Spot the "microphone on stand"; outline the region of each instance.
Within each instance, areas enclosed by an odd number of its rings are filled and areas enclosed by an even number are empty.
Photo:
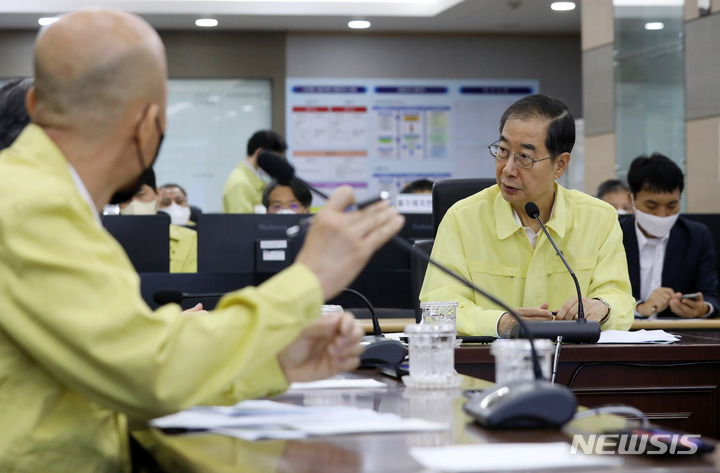
[[[310,184],[296,175],[293,167],[288,163],[286,159],[276,154],[269,151],[263,151],[258,154],[257,161],[259,167],[274,179],[280,183],[287,184],[290,180],[294,179],[304,185],[315,194],[327,200],[329,195]],[[286,230],[286,234],[290,237],[296,237],[300,232],[308,227],[313,221],[315,217],[311,216],[302,220],[296,225],[290,227]],[[346,210],[355,210],[360,209],[382,200],[389,198],[389,193],[383,190],[379,195],[365,201],[357,203]]]
[[[327,194],[311,185],[306,181],[296,176],[294,168],[288,163],[286,159],[272,152],[264,150],[259,153],[257,159],[257,165],[270,176],[280,183],[286,184],[294,178],[309,188],[314,193],[325,199],[330,198]]]
[[[400,341],[388,339],[383,335],[378,318],[373,306],[365,296],[356,290],[349,288],[344,288],[343,292],[354,295],[363,301],[367,307],[370,313],[373,325],[373,335],[365,337],[361,343],[365,347],[363,352],[360,357],[360,368],[367,368],[382,365],[388,365],[395,366],[402,362],[405,357],[405,348]]]
[[[525,336],[524,332],[528,330],[537,338],[545,338],[556,339],[561,336],[564,341],[583,343],[595,343],[599,340],[601,331],[598,321],[589,321],[585,318],[581,291],[577,277],[569,265],[562,252],[557,246],[539,217],[540,213],[537,205],[533,202],[528,202],[525,206],[525,210],[528,216],[537,220],[545,234],[572,277],[576,288],[578,300],[578,320],[535,322],[527,322],[525,327],[520,326],[520,337]]]
[[[533,333],[527,329],[527,322],[520,317],[506,304],[475,285],[470,281],[434,260],[424,251],[414,246],[396,234],[392,239],[393,243],[433,265],[443,272],[504,309],[513,317],[524,331],[529,341],[535,379],[529,381],[523,380],[501,385],[474,395],[467,401],[463,408],[477,422],[485,427],[502,429],[507,428],[525,428],[560,427],[569,421],[574,415],[577,409],[577,400],[568,388],[550,383],[543,378],[538,356],[534,344]],[[289,179],[295,176],[295,170],[285,159],[271,153],[261,153],[258,157],[258,164],[267,173],[278,180],[282,178]],[[327,198],[324,193],[318,194]],[[264,159],[259,158],[264,154]]]

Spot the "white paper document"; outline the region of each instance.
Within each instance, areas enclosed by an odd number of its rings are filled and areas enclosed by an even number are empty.
[[[643,330],[631,331],[605,330],[601,334],[598,343],[655,343],[666,344],[675,342],[681,340],[677,336],[670,334],[662,330]]]
[[[151,424],[160,429],[177,428],[194,430],[201,429],[248,440],[256,440],[262,438],[284,439],[347,434],[441,430],[448,428],[447,424],[426,421],[421,419],[407,419],[391,413],[380,413],[370,409],[361,409],[350,406],[297,406],[271,401],[244,401],[231,407],[215,406],[201,406],[153,420]]]
[[[292,383],[289,388],[289,391],[320,389],[386,389],[388,385],[374,379],[366,378],[332,378],[323,380],[311,382],[300,382]]]
[[[570,454],[571,445],[563,442],[551,443],[514,443],[467,445],[460,445],[441,447],[414,447],[410,449],[410,453],[416,461],[428,470],[448,472],[520,471],[556,468],[572,468],[575,472],[590,467],[613,466],[621,464],[622,460],[616,456],[604,455],[587,455],[580,453]]]

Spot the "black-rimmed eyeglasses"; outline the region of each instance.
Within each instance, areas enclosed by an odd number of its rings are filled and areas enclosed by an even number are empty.
[[[489,151],[492,157],[498,161],[505,162],[512,155],[517,165],[522,168],[529,169],[533,167],[534,163],[550,159],[551,157],[536,160],[530,155],[526,153],[512,153],[506,148],[500,145],[499,146],[500,140],[488,146]]]

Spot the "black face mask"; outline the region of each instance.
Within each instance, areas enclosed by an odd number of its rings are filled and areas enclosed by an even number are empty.
[[[118,191],[112,195],[109,204],[114,205],[130,201],[141,188],[146,179],[148,174],[152,172],[153,166],[156,161],[159,154],[162,143],[164,139],[164,132],[162,132],[158,121],[155,122],[160,135],[159,142],[153,159],[150,165],[143,171],[134,184]],[[145,162],[143,154],[138,141],[136,143],[137,153],[142,167]]]
[[[143,184],[147,178],[148,173],[152,172],[152,165],[143,171],[143,172],[139,177],[136,183],[132,187],[128,187],[120,190],[113,194],[110,200],[109,204],[114,205],[123,203],[128,202],[133,199],[135,195],[139,192]]]

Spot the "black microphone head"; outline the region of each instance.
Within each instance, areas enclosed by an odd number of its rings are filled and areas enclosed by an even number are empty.
[[[183,294],[181,291],[173,289],[166,289],[157,291],[153,294],[153,298],[154,302],[160,305],[164,305],[170,303],[175,303],[180,304],[183,299]]]
[[[539,210],[538,206],[533,202],[528,202],[525,206],[525,210],[528,216],[534,219],[538,218],[540,213]]]
[[[293,178],[295,174],[295,171],[292,165],[284,158],[274,153],[267,151],[263,151],[258,154],[257,161],[259,167],[274,179],[280,182],[286,182]]]

